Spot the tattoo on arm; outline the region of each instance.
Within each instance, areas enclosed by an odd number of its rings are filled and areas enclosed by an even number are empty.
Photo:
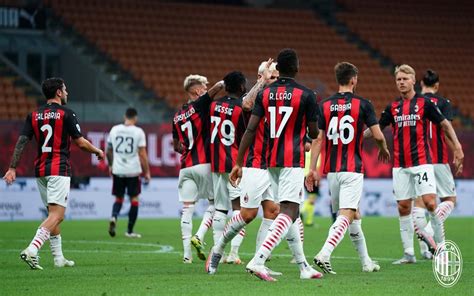
[[[21,135],[18,139],[18,140],[15,147],[12,159],[10,164],[10,168],[16,168],[19,161],[21,157],[23,151],[26,145],[29,141],[29,139],[27,136]]]

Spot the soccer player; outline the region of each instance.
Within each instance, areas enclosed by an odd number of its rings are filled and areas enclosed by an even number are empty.
[[[176,113],[173,119],[173,140],[174,150],[181,154],[181,169],[179,174],[178,187],[179,200],[184,203],[181,218],[181,228],[184,252],[183,263],[192,263],[191,242],[196,249],[198,256],[202,261],[206,259],[202,241],[207,230],[212,225],[214,210],[210,164],[209,133],[209,108],[214,97],[224,86],[222,81],[216,83],[212,88],[207,91],[207,78],[199,75],[190,75],[184,79],[184,89],[187,93],[188,100]],[[195,236],[192,237],[192,220],[195,204],[199,198],[209,199],[209,206],[204,214],[202,222]]]
[[[442,221],[446,220],[454,208],[456,200],[455,182],[448,161],[448,149],[446,141],[450,138],[446,138],[441,127],[430,123],[429,130],[430,146],[432,151],[433,165],[436,182],[437,196],[442,200],[437,209],[440,211],[440,216]],[[422,94],[426,96],[436,105],[447,120],[453,121],[453,113],[450,100],[437,94],[439,87],[439,75],[434,71],[428,68],[421,82],[422,90]],[[425,214],[425,206],[419,197],[415,202],[412,215],[415,225],[415,232],[422,236],[424,235],[433,236],[431,222],[427,222]],[[431,259],[431,254],[428,250],[433,247],[427,245],[424,241],[420,241],[421,252],[424,258]]]
[[[109,233],[113,238],[116,234],[116,230],[117,218],[123,205],[125,190],[130,198],[131,206],[129,212],[129,216],[128,229],[124,236],[132,238],[140,238],[141,235],[133,231],[135,223],[137,219],[139,203],[139,195],[141,192],[141,187],[140,176],[143,171],[146,184],[151,179],[146,148],[146,138],[143,129],[136,126],[138,119],[137,109],[132,108],[128,108],[125,113],[123,124],[119,124],[112,127],[107,140],[107,153],[106,153],[110,171],[113,177],[113,184],[112,193],[115,197],[115,201],[112,209],[112,216],[109,223]]]
[[[408,65],[401,65],[395,69],[396,84],[401,96],[388,105],[382,113],[379,123],[382,130],[387,126],[391,124],[394,141],[393,146],[394,167],[392,171],[393,177],[394,194],[397,201],[400,218],[400,231],[404,252],[404,256],[392,264],[416,263],[413,244],[414,227],[411,214],[412,206],[412,201],[416,196],[421,196],[429,213],[434,231],[434,239],[437,244],[444,243],[444,225],[440,208],[437,208],[436,195],[436,183],[429,146],[428,131],[428,120],[440,126],[448,139],[453,144],[454,154],[454,162],[457,174],[461,172],[464,156],[462,148],[450,123],[441,113],[437,107],[426,97],[415,92],[414,87],[416,82],[414,69]],[[370,131],[364,136],[371,136]]]
[[[379,271],[380,266],[370,259],[368,253],[365,238],[361,225],[361,217],[358,210],[363,188],[364,169],[361,149],[363,142],[364,126],[368,127],[371,131],[379,149],[379,159],[388,161],[390,156],[384,136],[377,121],[372,103],[368,100],[354,94],[358,79],[358,69],[353,64],[346,62],[337,63],[334,69],[337,82],[339,86],[338,92],[320,103],[320,112],[319,125],[320,133],[312,145],[310,170],[305,181],[308,190],[312,190],[319,180],[316,164],[324,141],[325,156],[324,163],[324,172],[327,176],[332,203],[332,211],[339,212],[336,220],[330,228],[329,233],[324,245],[314,258],[314,263],[326,273],[337,274],[333,270],[330,261],[331,254],[343,238],[348,228],[352,243],[359,254],[363,272]]]
[[[68,260],[63,257],[60,224],[64,219],[70,187],[70,177],[71,173],[70,160],[70,145],[71,139],[82,150],[96,155],[100,161],[104,158],[104,152],[94,146],[82,136],[75,113],[66,107],[68,93],[62,78],[48,78],[42,82],[42,91],[48,103],[28,114],[22,131],[16,144],[13,156],[8,170],[3,178],[9,186],[16,180],[16,168],[26,145],[34,135],[37,145],[38,153],[35,163],[35,172],[38,188],[42,199],[48,211],[48,217],[42,222],[29,246],[21,252],[20,257],[25,262],[33,269],[44,269],[40,266],[38,253],[45,242],[49,239],[55,267],[74,267],[74,261]]]
[[[318,133],[317,126],[317,105],[314,93],[294,80],[299,68],[297,53],[291,49],[283,49],[279,54],[277,60],[277,69],[279,73],[279,79],[258,93],[247,129],[241,142],[236,163],[229,178],[234,185],[238,184],[242,174],[242,167],[244,156],[254,138],[260,122],[265,121],[266,123],[264,127],[269,137],[267,152],[268,174],[270,178],[272,194],[277,198],[280,205],[280,212],[270,227],[262,245],[246,267],[249,272],[266,281],[276,281],[270,275],[264,265],[266,260],[282,238],[286,237],[300,271],[300,279],[307,279],[321,278],[322,274],[313,269],[305,259],[298,226],[295,222],[299,215],[299,206],[303,199],[304,167],[305,162],[304,147],[304,139],[307,129],[310,138],[316,138]],[[240,228],[253,218],[258,209],[252,206],[253,211],[248,211],[249,215],[238,217],[229,228],[236,229]]]
[[[210,134],[211,166],[215,207],[214,220],[219,219],[226,221],[227,214],[230,209],[233,209],[233,218],[240,212],[240,190],[234,187],[230,184],[228,175],[232,169],[237,155],[240,142],[246,127],[246,122],[249,115],[244,113],[242,106],[242,97],[246,91],[246,77],[240,72],[235,71],[227,74],[223,79],[225,86],[226,95],[222,98],[218,99],[211,103],[210,112]],[[231,251],[225,261],[227,263],[242,264],[238,255],[238,251],[246,231],[242,229],[237,236],[234,237],[231,244]],[[224,229],[221,230],[220,237]]]

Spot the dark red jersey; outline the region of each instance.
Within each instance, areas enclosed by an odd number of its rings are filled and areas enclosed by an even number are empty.
[[[383,111],[379,122],[382,129],[388,125],[392,125],[393,139],[393,151],[394,167],[411,167],[426,164],[431,164],[432,160],[428,136],[429,121],[438,124],[445,119],[437,107],[428,99],[422,95],[417,94],[411,99],[405,99],[399,98],[387,106],[385,110]]]
[[[305,162],[304,139],[308,122],[316,122],[318,111],[315,95],[311,90],[297,83],[294,79],[288,78],[280,78],[276,81],[268,86],[257,95],[254,109],[252,114],[258,116],[265,121],[265,127],[268,131],[269,140],[268,145],[268,167],[305,167]]]
[[[441,127],[438,125],[430,123],[429,134],[431,148],[432,154],[432,158],[433,163],[437,163],[446,164],[449,162],[448,157],[448,150],[445,138],[445,135]],[[453,113],[452,106],[450,100],[435,94],[430,93],[426,93],[425,96],[429,98],[438,108],[444,116],[444,117],[450,121],[454,120],[453,119]]]
[[[378,124],[373,106],[371,102],[352,93],[347,92],[345,93],[338,93],[324,100],[320,104],[320,116],[318,121],[319,129],[325,133],[324,152],[325,156],[323,166],[325,174],[331,172],[352,172],[363,173],[364,169],[362,159],[362,149],[364,126],[370,127],[376,124]]]
[[[75,113],[71,110],[63,106],[56,103],[52,103],[40,107],[35,111],[28,115],[21,134],[28,137],[30,139],[34,136],[38,145],[37,149],[38,153],[35,162],[35,173],[36,177],[53,176],[71,176],[71,169],[69,160],[70,154],[70,138],[77,138],[82,137],[77,119]]]
[[[185,149],[181,156],[181,168],[191,167],[195,165],[209,163],[210,161],[209,138],[209,107],[213,99],[206,93],[194,101],[183,105],[179,111],[175,115],[173,119],[173,138],[178,140]]]
[[[211,168],[212,172],[226,173],[230,173],[236,161],[238,153],[239,145],[246,128],[246,116],[244,114],[242,107],[242,99],[233,98],[226,96],[211,103],[210,112],[210,137],[211,159]]]

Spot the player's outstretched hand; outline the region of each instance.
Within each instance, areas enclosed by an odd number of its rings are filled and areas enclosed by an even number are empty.
[[[305,179],[305,185],[308,191],[312,192],[313,191],[315,186],[318,186],[319,183],[321,178],[317,171],[318,170],[310,170],[307,175]]]
[[[6,173],[3,178],[7,184],[7,185],[11,185],[16,179],[16,169],[10,167]]]
[[[238,165],[235,165],[232,169],[231,173],[229,175],[229,180],[231,184],[233,187],[237,187],[239,184],[241,180],[242,176],[242,167]]]
[[[388,163],[390,160],[390,153],[387,147],[386,147],[379,149],[378,156],[378,160],[383,162],[384,163]]]
[[[462,149],[460,150],[455,151],[453,159],[453,161],[455,168],[455,175],[458,176],[462,174],[463,170],[463,165],[464,155]]]
[[[96,157],[97,155],[98,160],[104,160],[105,154],[104,156],[104,152],[100,149],[99,148],[98,152],[95,153]]]
[[[148,173],[144,175],[145,183],[145,184],[149,184],[149,183],[151,179],[151,175],[152,174]]]
[[[270,67],[273,62],[273,59],[271,58],[270,57],[266,63],[264,70],[262,74],[262,79],[263,77],[264,81],[268,81],[271,77],[272,75],[272,71],[270,71]]]

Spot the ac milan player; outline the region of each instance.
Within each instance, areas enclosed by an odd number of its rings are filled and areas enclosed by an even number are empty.
[[[394,161],[393,176],[394,195],[397,201],[400,218],[400,231],[404,252],[404,256],[392,264],[416,263],[414,252],[413,241],[414,227],[411,212],[413,198],[421,196],[430,215],[434,232],[434,238],[437,244],[444,243],[444,225],[441,212],[436,203],[436,182],[433,168],[428,136],[429,121],[440,126],[449,140],[453,143],[456,173],[462,172],[462,164],[464,156],[462,148],[450,123],[441,113],[437,107],[426,97],[416,93],[414,89],[415,82],[415,72],[413,68],[407,65],[401,65],[395,69],[396,84],[401,96],[386,107],[381,116],[379,123],[382,130],[387,126],[391,124],[394,141],[394,150],[393,157]],[[370,136],[370,130],[366,136]]]
[[[47,104],[38,108],[27,116],[24,126],[15,148],[10,167],[3,178],[9,186],[16,179],[16,168],[25,146],[34,135],[38,148],[38,155],[35,161],[35,172],[38,188],[42,199],[48,210],[48,217],[42,222],[29,246],[21,252],[20,257],[25,262],[33,269],[43,269],[39,264],[39,258],[38,253],[45,242],[49,239],[55,267],[74,267],[74,262],[64,258],[62,251],[62,240],[60,232],[60,224],[64,218],[70,186],[71,169],[69,159],[71,137],[74,143],[84,151],[95,154],[101,161],[104,157],[104,152],[94,146],[82,136],[75,113],[64,106],[67,102],[68,93],[64,81],[60,78],[49,78],[42,82],[42,91],[47,100]]]
[[[354,65],[344,61],[335,66],[335,75],[339,88],[338,92],[320,103],[319,134],[318,139],[313,141],[310,170],[306,178],[306,186],[310,191],[320,180],[316,169],[316,165],[324,138],[325,159],[323,164],[325,173],[328,179],[333,212],[339,211],[337,219],[330,228],[329,234],[323,247],[314,258],[315,264],[321,268],[325,273],[336,274],[333,270],[330,261],[331,254],[343,238],[348,228],[351,240],[360,257],[363,271],[368,272],[378,271],[381,267],[369,257],[363,231],[361,225],[361,217],[358,209],[363,189],[363,176],[364,171],[362,153],[364,125],[370,129],[379,148],[379,159],[388,161],[390,156],[384,136],[381,131],[371,102],[354,94],[358,78],[358,70]]]
[[[209,107],[214,97],[224,86],[222,81],[217,83],[207,92],[207,78],[199,75],[189,75],[184,81],[184,89],[188,95],[188,101],[178,110],[173,119],[173,138],[174,150],[181,154],[181,169],[179,174],[178,187],[179,200],[184,203],[181,218],[181,228],[184,252],[183,257],[183,263],[192,263],[191,242],[196,249],[198,256],[201,260],[205,260],[204,248],[202,241],[207,230],[212,224],[212,219],[214,212],[212,185],[210,170],[209,137]],[[192,220],[195,204],[200,198],[209,200],[209,206],[204,214],[202,222],[195,236],[191,237],[192,233]]]
[[[235,211],[233,217],[228,221],[223,234],[213,248],[206,264],[206,271],[210,274],[216,274],[220,258],[222,258],[224,249],[228,242],[234,241],[245,225],[251,222],[257,215],[259,205],[261,204],[263,209],[263,217],[262,222],[257,234],[257,250],[261,245],[269,227],[278,214],[279,208],[277,204],[273,201],[273,197],[269,188],[270,182],[266,168],[266,147],[268,144],[268,133],[264,133],[264,122],[262,121],[257,131],[257,135],[255,141],[250,147],[246,159],[246,166],[244,169],[244,177],[239,187],[241,191],[240,198],[241,211]],[[270,58],[267,62],[262,62],[258,69],[258,76],[257,82],[251,90],[244,97],[242,103],[242,109],[245,111],[252,111],[257,94],[265,86],[277,80],[279,74],[276,68],[276,64]],[[281,275],[281,273],[273,271],[267,268],[269,275]],[[232,163],[235,164],[235,157]],[[244,223],[241,223],[245,217]]]
[[[247,271],[266,281],[276,281],[270,275],[264,265],[266,260],[282,238],[288,234],[287,240],[300,271],[300,279],[307,279],[319,278],[323,275],[310,267],[304,256],[303,247],[299,235],[299,226],[295,222],[299,215],[299,206],[303,198],[305,156],[304,149],[304,139],[307,129],[310,138],[316,138],[318,133],[317,126],[317,105],[314,93],[294,80],[299,68],[297,53],[291,49],[283,49],[279,54],[277,60],[277,69],[279,73],[279,79],[262,90],[257,97],[248,126],[240,145],[237,161],[231,173],[230,178],[234,185],[239,183],[242,173],[242,167],[244,156],[254,138],[260,122],[265,121],[266,123],[264,127],[269,136],[267,165],[273,194],[280,204],[280,212],[270,227],[262,245],[247,266]],[[245,223],[245,217],[240,217],[240,224]]]
[[[433,165],[436,182],[437,196],[442,200],[438,207],[443,221],[449,216],[455,205],[456,199],[455,182],[448,161],[448,149],[445,136],[443,130],[437,125],[430,123],[428,134],[432,151]],[[430,69],[426,71],[421,82],[422,89],[422,93],[426,96],[436,105],[448,121],[453,121],[453,113],[450,100],[437,94],[439,87],[439,75],[434,71]],[[415,232],[420,232],[421,236],[433,236],[431,222],[427,222],[425,214],[425,206],[421,198],[416,198],[412,214],[415,225]],[[429,246],[422,240],[420,240],[420,247],[422,256],[427,259],[431,259],[432,255],[429,251]]]

